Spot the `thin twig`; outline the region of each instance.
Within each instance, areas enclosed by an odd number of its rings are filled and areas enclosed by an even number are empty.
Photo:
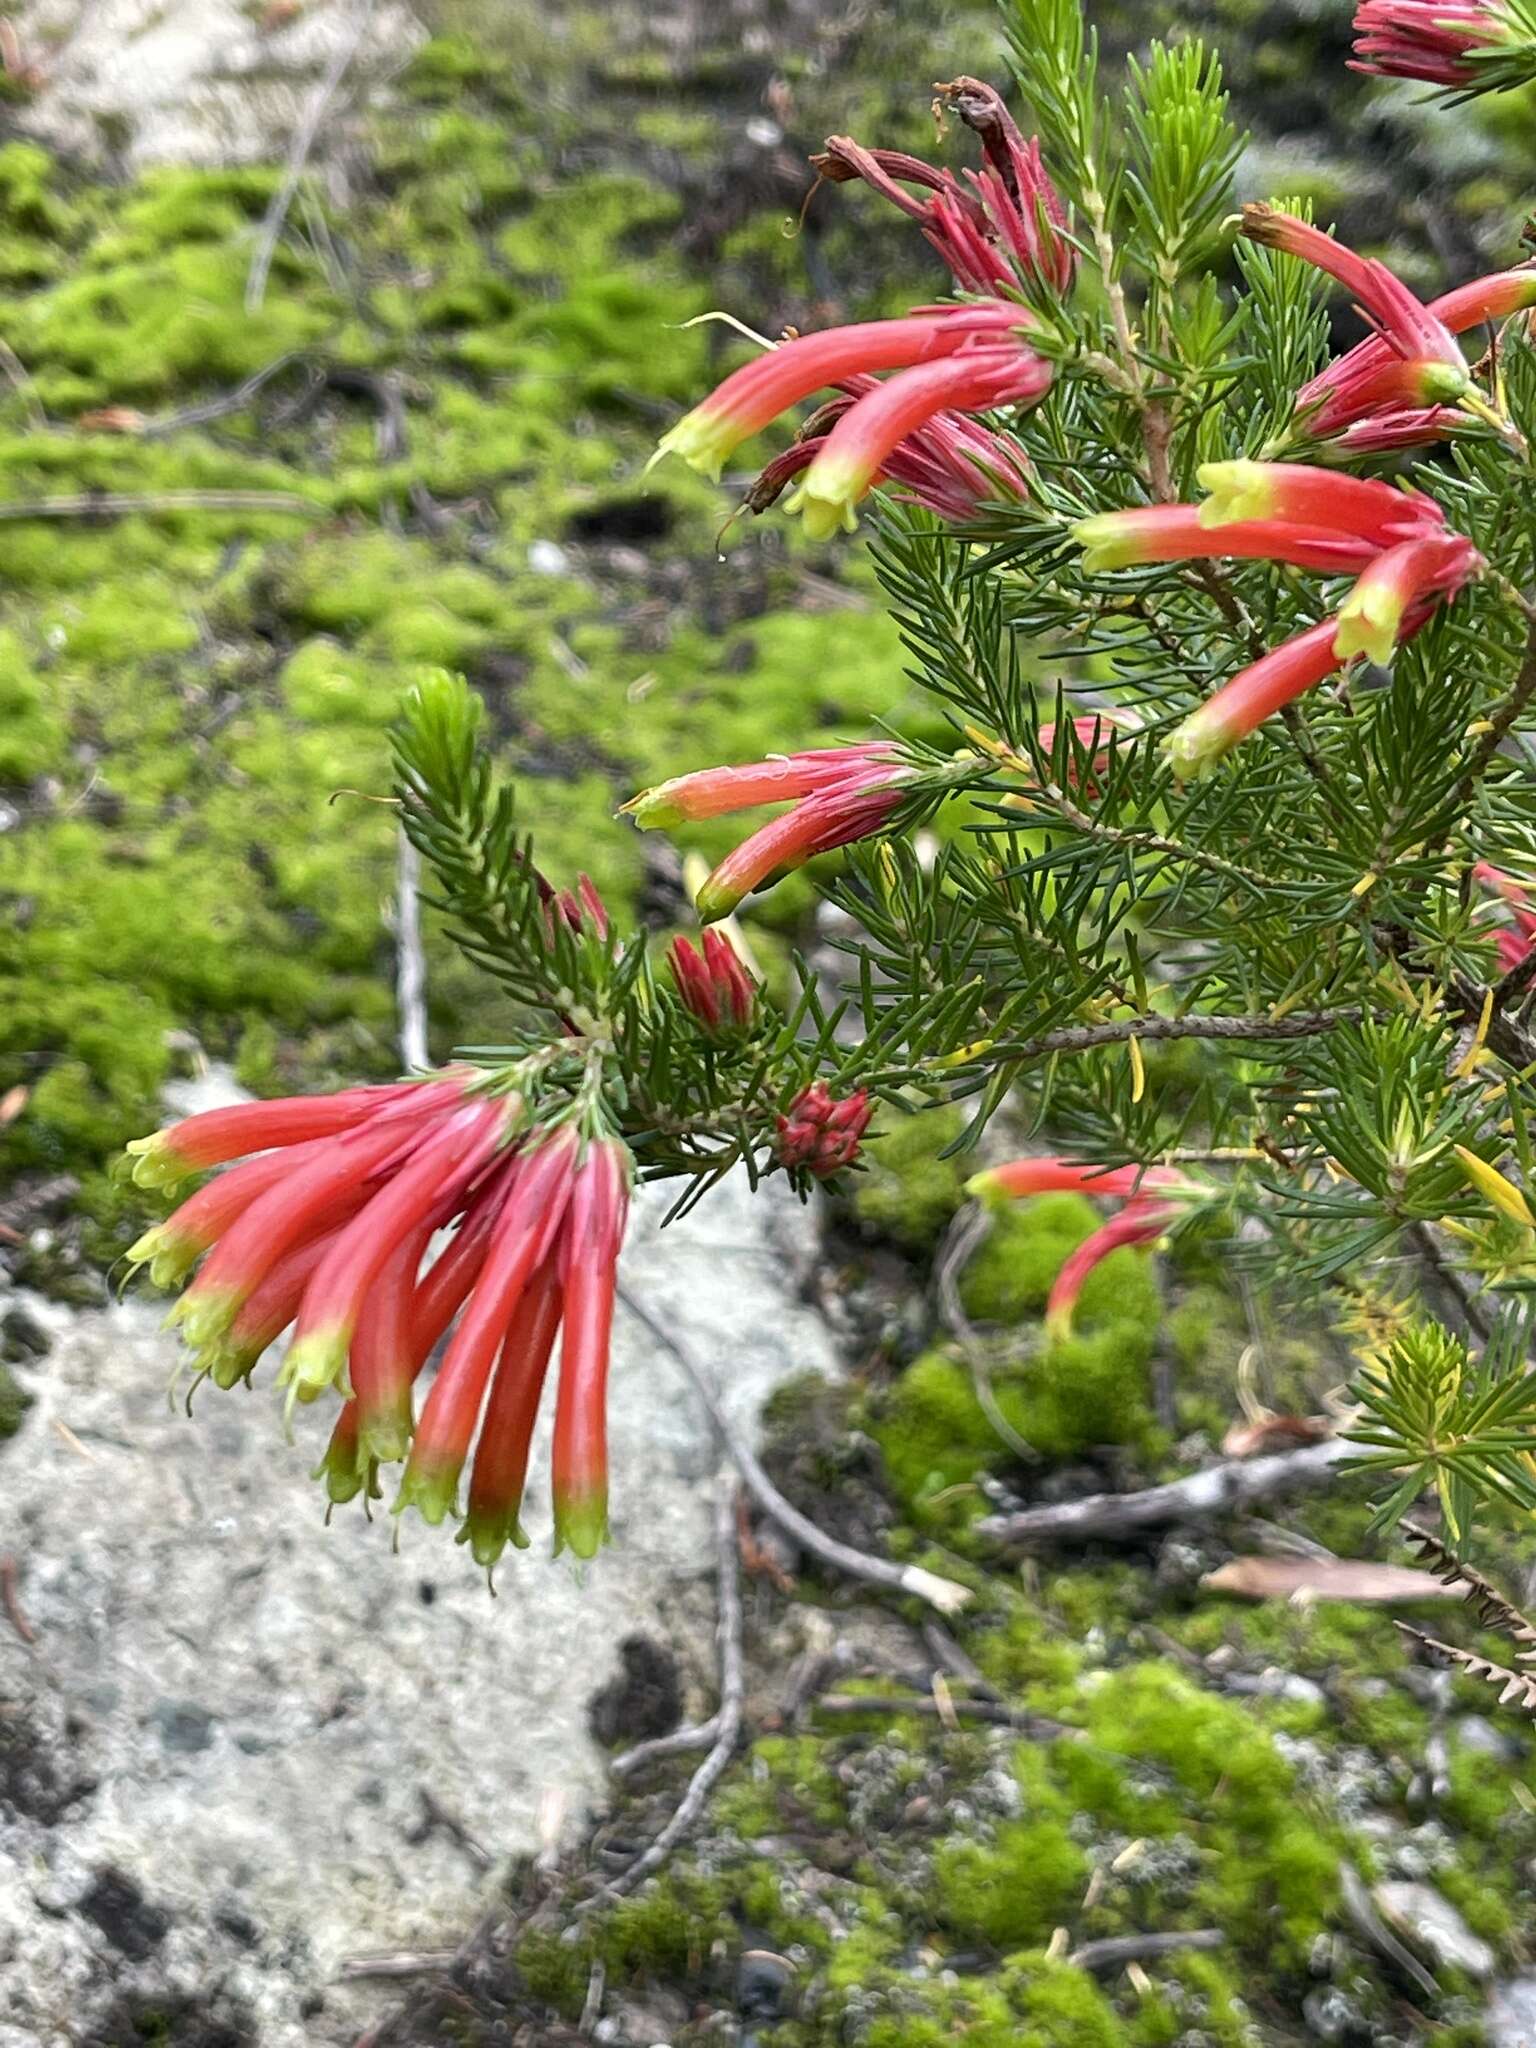
[[[1532,617],[1521,666],[1509,694],[1491,717],[1477,744],[1457,785],[1453,800],[1457,811],[1465,811],[1472,799],[1478,782],[1490,766],[1506,738],[1536,694],[1536,617]]]
[[[174,490],[151,493],[89,493],[21,501],[0,501],[0,521],[19,522],[31,520],[130,516],[134,514],[200,510],[205,511],[283,513],[309,517],[325,514],[330,509],[320,502],[297,493],[256,490]]]
[[[718,1580],[720,1693],[717,1736],[710,1751],[695,1772],[673,1816],[649,1847],[592,1899],[583,1902],[582,1911],[629,1893],[664,1864],[671,1852],[701,1819],[713,1788],[730,1763],[740,1736],[744,1713],[745,1677],[742,1641],[743,1619],[740,1592],[740,1559],[735,1518],[735,1479],[723,1476],[717,1485],[714,1520]]]
[[[966,1313],[959,1289],[959,1274],[990,1231],[990,1213],[979,1202],[964,1205],[951,1222],[934,1260],[934,1282],[942,1319],[960,1345],[966,1359],[977,1401],[998,1438],[1025,1464],[1036,1463],[1038,1454],[1009,1422],[997,1399],[986,1349],[977,1330]]]
[[[836,1571],[888,1590],[920,1597],[944,1613],[957,1612],[973,1598],[971,1589],[914,1565],[902,1565],[864,1553],[831,1537],[797,1509],[777,1490],[742,1432],[727,1417],[706,1372],[683,1341],[623,1284],[617,1292],[625,1307],[682,1368],[694,1386],[745,1486],[761,1508],[803,1548]]]
[[[1081,1739],[1084,1731],[1050,1718],[1022,1713],[994,1700],[966,1700],[950,1694],[942,1704],[930,1695],[851,1695],[827,1694],[814,1702],[814,1711],[839,1717],[863,1714],[896,1715],[906,1714],[941,1720],[947,1715],[1009,1728],[1035,1740]]]
[[[1353,1445],[1338,1437],[1291,1452],[1252,1459],[1222,1461],[1183,1479],[1141,1491],[1090,1495],[1073,1501],[984,1518],[973,1527],[980,1539],[1011,1549],[1038,1542],[1057,1543],[1132,1536],[1146,1529],[1193,1517],[1207,1517],[1236,1512],[1289,1491],[1327,1484],[1339,1463],[1356,1453]]]
[[[424,1071],[429,1063],[426,999],[426,968],[419,907],[420,859],[416,847],[402,828],[398,835],[397,896],[392,923],[396,942],[396,984],[399,1046],[406,1072]]]
[[[458,1958],[458,1951],[449,1949],[419,1951],[399,1950],[360,1954],[342,1958],[338,1965],[338,1974],[342,1980],[389,1979],[441,1973],[449,1969]]]
[[[292,137],[283,176],[268,206],[259,231],[246,284],[245,309],[249,315],[261,309],[276,247],[327,111],[359,49],[375,12],[376,0],[362,0],[351,32],[342,38],[304,116]]]
[[[611,1758],[609,1764],[610,1774],[620,1778],[629,1777],[657,1762],[711,1748],[721,1732],[717,1713],[704,1722],[680,1728],[666,1735],[639,1743]]]
[[[1446,1292],[1454,1299],[1466,1324],[1473,1334],[1486,1340],[1491,1334],[1492,1325],[1463,1276],[1441,1250],[1428,1225],[1421,1221],[1409,1225],[1408,1235],[1426,1266]]]
[[[1319,1035],[1362,1019],[1360,1006],[1343,1007],[1281,1017],[1243,1016],[1192,1016],[1173,1018],[1154,1015],[1101,1024],[1063,1027],[1017,1045],[1001,1045],[994,1049],[998,1060],[1023,1061],[1059,1052],[1076,1053],[1137,1038],[1145,1042],[1195,1038],[1236,1041],[1290,1040]]]
[[[1090,1972],[1114,1970],[1129,1962],[1148,1960],[1184,1950],[1210,1951],[1225,1946],[1228,1937],[1222,1930],[1200,1929],[1179,1932],[1135,1934],[1086,1942],[1068,1953],[1065,1960],[1068,1965]]]
[[[957,1641],[937,1621],[929,1620],[923,1625],[923,1638],[935,1660],[949,1675],[962,1681],[980,1698],[1001,1701],[1001,1696],[986,1678],[975,1662]]]

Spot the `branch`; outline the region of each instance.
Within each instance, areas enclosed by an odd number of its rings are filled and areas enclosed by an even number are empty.
[[[701,1819],[710,1794],[732,1759],[743,1725],[745,1682],[742,1646],[743,1625],[739,1575],[740,1560],[735,1517],[735,1482],[722,1477],[717,1486],[714,1519],[719,1605],[720,1701],[714,1745],[694,1774],[672,1818],[648,1848],[592,1898],[581,1903],[577,1911],[586,1911],[628,1894],[664,1864],[673,1849]]]
[[[1212,1951],[1225,1945],[1228,1937],[1221,1929],[1199,1929],[1180,1932],[1136,1934],[1090,1941],[1069,1952],[1064,1960],[1068,1965],[1090,1972],[1115,1970],[1127,1963],[1156,1958],[1183,1950]]]
[[[942,1703],[927,1695],[828,1695],[814,1701],[814,1710],[838,1717],[866,1713],[889,1715],[910,1714],[942,1721],[947,1717],[963,1718],[1009,1728],[1034,1740],[1083,1739],[1083,1730],[1050,1718],[1019,1712],[993,1700],[967,1700],[950,1696]]]
[[[1339,1437],[1292,1452],[1252,1459],[1223,1461],[1186,1478],[1138,1492],[1092,1495],[1070,1502],[985,1518],[973,1526],[979,1538],[1009,1549],[1038,1544],[1132,1537],[1145,1529],[1193,1517],[1209,1517],[1240,1511],[1288,1491],[1328,1484],[1336,1467],[1356,1452],[1354,1446]]]
[[[1514,684],[1505,700],[1494,713],[1470,757],[1456,788],[1454,799],[1457,809],[1464,812],[1471,803],[1477,784],[1492,763],[1504,741],[1536,694],[1536,616],[1530,622],[1523,659]]]
[[[140,513],[192,511],[281,513],[312,517],[325,514],[329,508],[317,500],[295,493],[259,490],[209,489],[205,490],[173,490],[151,493],[87,493],[25,501],[0,501],[0,521],[17,522],[30,520],[129,516]]]
[[[787,1500],[774,1485],[744,1435],[727,1417],[705,1372],[686,1345],[623,1284],[618,1289],[619,1299],[660,1345],[672,1355],[693,1384],[745,1486],[762,1509],[802,1547],[832,1569],[887,1590],[924,1599],[944,1614],[956,1613],[974,1597],[970,1588],[914,1565],[902,1565],[864,1553],[829,1536]]]
[[[1289,1040],[1321,1035],[1337,1027],[1362,1021],[1362,1009],[1356,1005],[1275,1018],[1236,1016],[1141,1017],[1097,1025],[1063,1027],[1016,1046],[1000,1046],[994,1049],[998,1060],[1025,1061],[1060,1052],[1077,1053],[1131,1040],[1157,1041],[1190,1038],[1221,1040]]]

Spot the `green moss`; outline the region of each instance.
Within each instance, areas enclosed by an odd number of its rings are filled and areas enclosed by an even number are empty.
[[[1021,1820],[1002,1824],[991,1842],[953,1841],[942,1846],[934,1861],[934,1908],[939,1921],[959,1935],[1003,1950],[1044,1943],[1081,1895],[1087,1874],[1087,1859],[1062,1822]]]
[[[864,1148],[867,1170],[858,1180],[852,1200],[856,1216],[863,1228],[908,1250],[919,1251],[932,1247],[960,1205],[967,1168],[964,1161],[939,1157],[965,1126],[963,1116],[955,1110],[933,1110],[902,1118]]]
[[[33,1397],[22,1388],[6,1365],[0,1362],[0,1442],[14,1435],[20,1428]]]

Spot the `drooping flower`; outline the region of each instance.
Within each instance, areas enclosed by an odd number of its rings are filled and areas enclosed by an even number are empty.
[[[1438,604],[1454,596],[1482,567],[1482,556],[1463,535],[1428,533],[1381,551],[1359,577],[1336,614],[1288,640],[1240,672],[1178,726],[1166,744],[1170,759],[1180,777],[1203,771],[1284,706],[1360,655],[1381,665],[1389,662],[1396,647],[1427,625]]]
[[[1204,515],[1204,507],[1188,503],[1139,507],[1091,516],[1073,526],[1072,536],[1084,549],[1083,569],[1092,574],[1128,567],[1200,559],[1263,559],[1331,574],[1358,572],[1370,562],[1374,551],[1369,543],[1344,531],[1267,519],[1212,525]]]
[[[707,924],[729,914],[748,893],[816,856],[874,834],[890,820],[899,807],[915,774],[889,742],[806,752],[757,763],[699,771],[643,791],[623,808],[644,830],[789,800],[793,808],[749,836],[711,873],[695,898],[700,917]]]
[[[616,1138],[583,1138],[572,1123],[536,1124],[518,1096],[465,1068],[397,1087],[242,1106],[185,1120],[137,1148],[153,1174],[233,1159],[243,1150],[271,1148],[217,1176],[134,1249],[162,1278],[177,1279],[200,1257],[203,1264],[173,1312],[207,1373],[224,1386],[250,1376],[262,1353],[292,1325],[294,1334],[278,1378],[306,1401],[333,1385],[344,1399],[320,1471],[332,1501],[377,1496],[377,1465],[409,1456],[398,1506],[415,1505],[434,1522],[454,1509],[458,1478],[476,1439],[465,1539],[485,1564],[521,1535],[518,1521],[528,1442],[556,1330],[562,1325],[578,1427],[556,1436],[557,1539],[589,1555],[606,1522],[595,1510],[612,1290],[631,1174],[628,1151]],[[418,1423],[412,1422],[413,1388],[428,1356],[463,1311]],[[444,1229],[455,1233],[435,1261],[429,1246]],[[584,891],[581,915],[595,917]]]
[[[1335,649],[1337,622],[1332,617],[1284,642],[1234,676],[1206,702],[1182,721],[1165,744],[1176,775],[1182,778],[1204,771],[1283,707],[1336,671],[1341,664]]]
[[[1197,471],[1198,482],[1208,495],[1198,508],[1201,525],[1221,531],[1241,522],[1283,522],[1340,531],[1382,547],[1414,537],[1426,530],[1442,531],[1446,519],[1441,508],[1421,492],[1295,463],[1236,460],[1205,463]]]
[[[1476,53],[1494,50],[1518,37],[1519,29],[1498,0],[1361,0],[1353,25],[1356,38],[1350,68],[1369,74],[1407,78],[1447,88],[1476,87],[1482,80]]]
[[[1086,1279],[1102,1260],[1122,1246],[1154,1242],[1205,1191],[1176,1169],[1133,1165],[1106,1167],[1053,1155],[1017,1159],[980,1172],[967,1181],[966,1192],[989,1207],[1045,1193],[1074,1192],[1122,1200],[1125,1205],[1114,1217],[1094,1231],[1068,1257],[1054,1281],[1046,1304],[1046,1325],[1055,1340],[1070,1334],[1073,1314]]]
[[[1065,1260],[1048,1294],[1045,1313],[1046,1332],[1057,1342],[1071,1335],[1074,1313],[1088,1277],[1110,1254],[1123,1247],[1155,1243],[1183,1212],[1179,1202],[1135,1199],[1083,1240]]]
[[[1292,419],[1294,433],[1322,440],[1373,414],[1445,407],[1473,395],[1468,364],[1450,329],[1434,308],[1424,305],[1384,263],[1362,257],[1310,222],[1265,204],[1251,203],[1243,208],[1243,232],[1254,241],[1312,264],[1343,284],[1356,298],[1358,309],[1376,329],[1374,348],[1354,351],[1331,364],[1297,393]]]
[[[785,1114],[778,1115],[775,1155],[780,1164],[791,1170],[803,1170],[818,1179],[829,1178],[854,1163],[874,1109],[866,1091],[860,1090],[845,1098],[834,1098],[824,1082],[818,1080],[801,1091]]]
[[[861,179],[917,221],[963,289],[984,292],[1034,287],[1060,294],[1069,290],[1077,267],[1066,211],[1046,171],[1037,139],[1025,138],[997,93],[983,82],[965,76],[936,88],[940,96],[980,138],[988,162],[980,172],[967,171],[964,184],[951,172],[904,153],[863,147],[850,137],[834,136],[811,162],[825,180],[840,183]],[[918,197],[902,189],[912,184],[927,196]]]
[[[668,950],[668,962],[680,998],[708,1037],[715,1039],[745,1032],[752,1023],[756,1001],[756,986],[733,946],[713,926],[703,932],[700,951],[686,937],[678,937]]]
[[[1411,631],[1410,620],[1426,621],[1433,604],[1458,592],[1483,563],[1471,542],[1456,534],[1433,534],[1403,541],[1383,551],[1358,579],[1338,612],[1334,651],[1341,661],[1359,654],[1382,666],[1389,662],[1396,645]]]
[[[1025,502],[1030,494],[1028,467],[1022,454],[986,425],[959,412],[939,411],[904,436],[887,454],[873,482],[894,485],[897,498],[920,505],[957,526],[970,522],[988,501]],[[765,465],[746,495],[741,508],[759,516],[819,459],[836,424],[868,393],[880,389],[876,378],[862,377],[845,380],[844,395],[827,403],[806,421],[791,446]]]
[[[907,438],[946,410],[984,410],[1011,403],[1032,404],[1044,395],[1051,382],[1051,366],[1028,350],[986,348],[959,353],[943,361],[909,369],[885,381],[857,401],[834,425],[785,506],[803,516],[808,535],[819,540],[857,527],[857,508]]]
[[[732,373],[705,399],[662,437],[652,462],[674,452],[715,481],[736,445],[763,430],[790,407],[855,375],[911,369],[978,347],[1018,342],[1029,320],[1021,307],[996,300],[979,304],[932,308],[893,320],[857,324],[801,336],[778,345]]]

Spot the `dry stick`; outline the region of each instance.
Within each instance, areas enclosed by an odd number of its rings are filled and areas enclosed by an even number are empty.
[[[1002,1703],[1002,1696],[984,1675],[977,1664],[954,1638],[936,1621],[930,1620],[924,1623],[922,1632],[925,1643],[939,1666],[951,1676],[969,1685],[980,1698]]]
[[[361,44],[375,10],[376,0],[363,0],[351,32],[338,45],[326,73],[292,139],[283,176],[262,221],[247,280],[244,304],[248,315],[260,310],[277,244],[325,115]]]
[[[611,1758],[609,1764],[610,1775],[621,1778],[628,1777],[653,1764],[676,1756],[709,1749],[718,1738],[720,1723],[718,1713],[704,1722],[679,1728],[666,1735],[641,1742]]]
[[[393,920],[397,957],[396,985],[400,1051],[405,1069],[410,1072],[425,1070],[429,1063],[426,1002],[426,968],[419,907],[420,859],[416,848],[402,827],[398,835],[397,898]]]
[[[211,489],[207,490],[174,490],[152,493],[92,493],[42,498],[34,501],[0,501],[0,521],[15,522],[37,519],[126,516],[138,513],[193,510],[238,512],[242,511],[284,513],[310,517],[330,510],[319,501],[292,492]]]
[[[617,1294],[627,1309],[674,1358],[692,1382],[745,1486],[764,1511],[806,1550],[836,1571],[891,1591],[920,1597],[946,1615],[960,1611],[973,1598],[972,1589],[914,1565],[902,1565],[867,1554],[832,1538],[785,1499],[772,1482],[742,1432],[727,1417],[705,1372],[687,1346],[622,1283]]]
[[[1213,1928],[1179,1932],[1136,1934],[1087,1942],[1066,1954],[1066,1963],[1089,1972],[1113,1970],[1126,1963],[1156,1958],[1183,1950],[1211,1951],[1226,1945],[1227,1935]]]
[[[861,1714],[896,1715],[905,1714],[942,1720],[952,1716],[1005,1727],[1036,1740],[1084,1740],[1085,1730],[1049,1718],[1020,1712],[994,1700],[967,1700],[951,1696],[942,1704],[928,1695],[853,1695],[827,1694],[813,1702],[813,1711],[841,1717]]]
[[[717,1735],[713,1747],[695,1772],[675,1813],[650,1846],[592,1899],[582,1902],[583,1911],[630,1893],[665,1862],[671,1851],[701,1819],[712,1789],[731,1762],[740,1736],[744,1713],[745,1676],[742,1643],[743,1619],[740,1592],[740,1559],[735,1513],[735,1476],[721,1479],[717,1487],[714,1520],[719,1606],[720,1700]]]
[[[1492,1325],[1466,1280],[1441,1250],[1429,1226],[1421,1221],[1409,1226],[1408,1234],[1425,1265],[1448,1294],[1454,1299],[1466,1324],[1473,1334],[1485,1340],[1491,1335]]]
[[[423,1950],[397,1950],[354,1955],[342,1958],[338,1965],[338,1975],[344,1981],[399,1978],[444,1972],[458,1960],[459,1952],[452,1949]]]
[[[1339,1464],[1356,1451],[1347,1441],[1336,1438],[1295,1451],[1247,1460],[1225,1460],[1183,1479],[1141,1491],[1090,1495],[1079,1500],[984,1518],[975,1525],[975,1533],[982,1539],[1008,1548],[1047,1543],[1123,1537],[1193,1516],[1209,1516],[1238,1511],[1291,1490],[1326,1484]]]
[[[1323,1034],[1337,1027],[1361,1021],[1363,1010],[1356,1005],[1280,1017],[1242,1016],[1194,1016],[1170,1018],[1155,1015],[1103,1024],[1063,1027],[1016,1046],[1004,1045],[995,1049],[997,1058],[1019,1061],[1061,1052],[1076,1053],[1136,1038],[1144,1042],[1196,1038],[1219,1040],[1289,1040]]]

